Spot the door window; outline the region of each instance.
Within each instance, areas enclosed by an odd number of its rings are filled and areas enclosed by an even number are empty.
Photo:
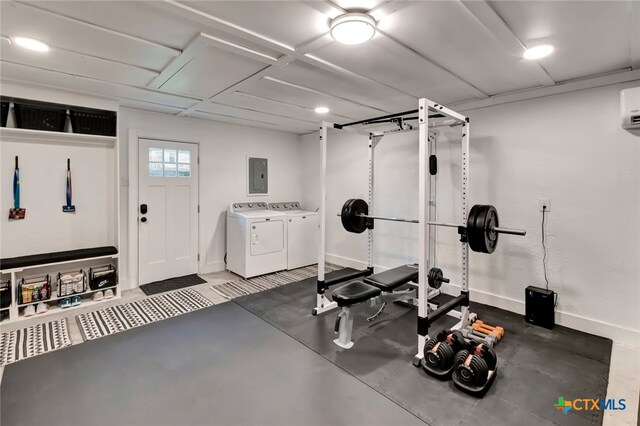
[[[148,176],[153,177],[191,177],[191,156],[189,150],[164,149],[160,148],[148,148]]]

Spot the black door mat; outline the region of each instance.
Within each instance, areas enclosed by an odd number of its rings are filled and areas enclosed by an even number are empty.
[[[171,291],[208,282],[196,274],[192,274],[187,276],[177,277],[161,281],[158,281],[142,285],[140,288],[146,295],[152,295],[169,291]]]

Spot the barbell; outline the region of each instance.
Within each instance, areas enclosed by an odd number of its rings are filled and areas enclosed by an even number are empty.
[[[473,205],[469,212],[466,226],[453,223],[428,221],[427,224],[432,226],[455,227],[466,240],[473,251],[490,254],[494,252],[497,246],[499,233],[523,236],[527,234],[525,230],[500,227],[497,209],[490,205]],[[361,233],[373,227],[373,220],[379,220],[414,223],[419,223],[418,220],[369,215],[367,202],[361,199],[349,199],[344,204],[340,215],[343,226],[348,232]]]

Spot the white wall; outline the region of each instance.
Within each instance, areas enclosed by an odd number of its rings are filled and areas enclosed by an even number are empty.
[[[640,84],[635,82],[496,106],[470,111],[471,125],[470,203],[492,204],[498,208],[502,225],[527,229],[527,237],[502,236],[497,251],[491,255],[471,253],[471,299],[517,312],[524,313],[524,288],[531,284],[543,286],[541,234],[541,214],[538,210],[538,198],[551,198],[551,211],[547,216],[548,274],[551,288],[559,293],[557,322],[640,347],[640,155],[640,135],[627,132],[620,127],[619,90]],[[347,198],[367,196],[367,137],[331,132],[329,136],[327,259],[361,266],[366,259],[366,234],[358,235],[343,231],[335,214]],[[374,208],[377,214],[417,218],[417,133],[387,136],[376,149],[376,188]],[[438,219],[459,221],[460,172],[459,167],[460,140],[458,132],[444,131],[439,138]],[[417,242],[415,225],[378,221],[376,225],[375,265],[390,267],[417,260]],[[304,203],[318,206],[318,142],[315,134],[302,137]],[[437,258],[446,275],[458,277],[459,244],[454,230],[438,229]]]
[[[137,260],[132,262],[137,254],[137,226],[135,210],[137,206],[137,174],[137,156],[136,137],[152,138],[199,143],[200,169],[200,273],[223,270],[225,266],[223,261],[226,249],[226,211],[230,203],[250,200],[267,202],[299,200],[301,195],[300,143],[297,135],[261,129],[122,108],[119,117],[119,130],[121,165],[121,230],[122,252],[121,271],[129,271],[129,281],[123,283],[126,289],[137,285]],[[246,197],[246,156],[264,157],[269,159],[269,195],[260,197]]]
[[[115,167],[115,145],[69,142],[62,139],[51,140],[35,138],[28,140],[3,133],[0,150],[0,257],[4,258],[93,247],[117,245],[116,211],[114,207],[116,174]],[[68,105],[81,105],[112,110],[118,109],[116,103],[71,93],[2,82],[2,96],[42,100]],[[8,220],[8,214],[13,205],[13,173],[16,154],[19,158],[21,189],[21,207],[26,209],[26,218],[22,220]],[[71,159],[73,190],[73,203],[76,207],[76,213],[62,213],[62,206],[66,204],[66,174],[67,158]],[[8,119],[8,127],[15,127],[12,111]]]

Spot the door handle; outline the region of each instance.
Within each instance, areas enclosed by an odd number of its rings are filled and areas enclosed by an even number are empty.
[[[147,222],[147,218],[145,217],[143,217],[139,220],[143,223]]]
[[[140,213],[142,214],[146,214],[148,210],[148,208],[147,204],[141,204],[140,207]]]

